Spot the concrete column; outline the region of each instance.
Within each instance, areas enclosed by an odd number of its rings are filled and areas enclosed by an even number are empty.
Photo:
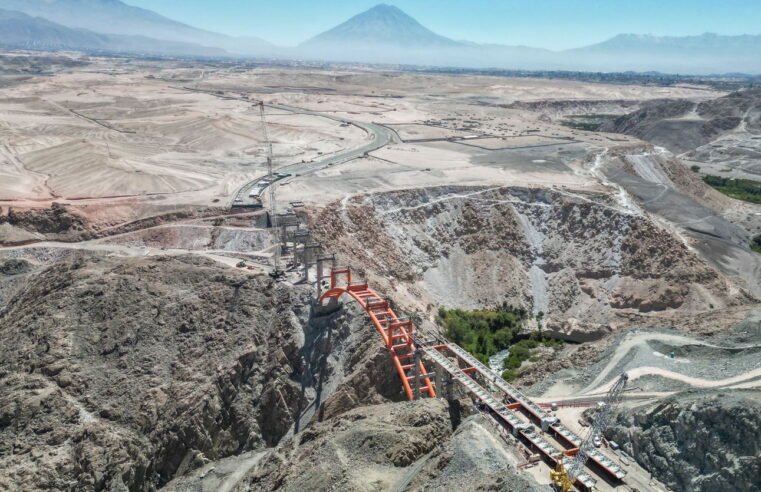
[[[442,383],[442,377],[441,375],[444,370],[441,366],[436,366],[435,371],[435,389],[439,398],[443,398],[444,389]]]

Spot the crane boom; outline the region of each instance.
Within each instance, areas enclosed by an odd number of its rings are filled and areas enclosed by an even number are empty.
[[[551,472],[551,478],[556,486],[564,492],[568,491],[576,480],[577,476],[581,473],[591,450],[595,447],[594,441],[602,438],[602,434],[607,428],[615,410],[621,402],[624,390],[628,381],[628,375],[624,372],[615,382],[600,405],[600,409],[596,415],[578,451],[571,462],[566,465],[562,458],[558,461],[557,468]]]
[[[272,230],[275,238],[274,265],[273,277],[279,277],[282,272],[280,268],[281,260],[281,250],[280,239],[278,234],[277,213],[277,204],[275,191],[273,165],[273,155],[272,144],[269,136],[263,101],[259,101],[259,106],[260,116],[267,152],[268,185],[269,205],[269,210]]]

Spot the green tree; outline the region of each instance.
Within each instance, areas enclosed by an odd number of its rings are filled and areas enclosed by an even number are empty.
[[[751,241],[751,249],[758,253],[761,253],[761,235],[756,235]]]
[[[510,369],[506,369],[508,370],[503,371],[501,377],[505,380],[509,382],[510,382],[514,381],[517,377],[518,376],[518,372],[514,370]]]

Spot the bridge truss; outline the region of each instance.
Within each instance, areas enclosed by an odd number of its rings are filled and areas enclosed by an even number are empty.
[[[330,289],[319,296],[319,302],[337,303],[342,296],[347,295],[354,299],[367,313],[387,348],[408,399],[412,400],[422,396],[451,398],[454,382],[478,401],[498,425],[534,453],[538,453],[550,467],[554,467],[566,457],[574,457],[581,449],[583,440],[542,407],[534,402],[458,345],[444,340],[415,340],[413,322],[398,316],[387,301],[365,283],[353,283],[351,267],[333,268],[329,271]],[[596,448],[584,446],[588,458],[587,467],[609,483],[621,483],[627,472]],[[575,477],[575,485],[581,490],[592,490],[597,482],[587,471],[579,469]],[[432,372],[426,369],[424,360],[436,365],[436,370]],[[318,274],[318,285],[324,279]]]

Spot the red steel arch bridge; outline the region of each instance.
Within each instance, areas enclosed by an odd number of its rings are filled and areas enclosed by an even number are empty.
[[[411,400],[423,397],[451,397],[455,383],[476,400],[502,431],[521,442],[530,452],[538,454],[549,466],[554,467],[565,457],[572,457],[579,453],[584,440],[560,422],[558,418],[536,403],[456,344],[441,339],[433,340],[418,339],[412,321],[397,315],[392,306],[365,282],[354,282],[351,267],[333,267],[327,277],[322,275],[322,265],[318,263],[318,297],[321,304],[326,302],[335,307],[342,296],[348,296],[358,303],[368,315],[386,347],[407,398]],[[613,486],[620,485],[627,472],[599,450],[584,448],[589,457],[585,468],[574,477],[576,487],[581,490],[592,490],[600,478]],[[330,282],[328,290],[321,294],[321,282],[329,278]]]

